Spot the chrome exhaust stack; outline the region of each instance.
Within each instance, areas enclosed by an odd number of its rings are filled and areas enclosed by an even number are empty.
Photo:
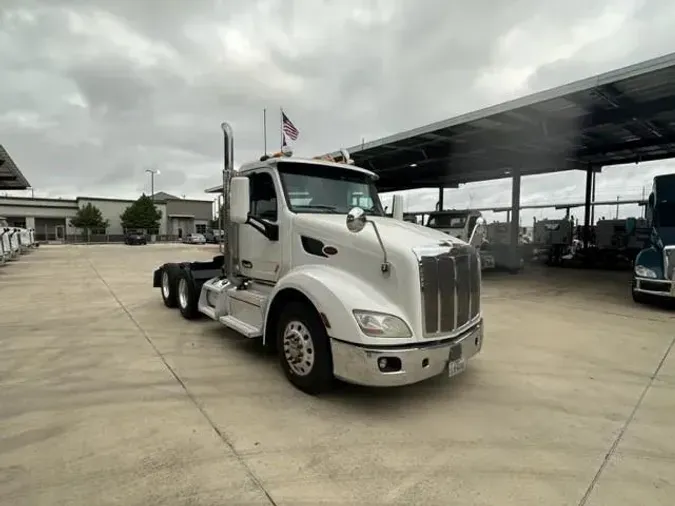
[[[221,128],[223,132],[224,147],[224,163],[222,176],[223,182],[223,205],[221,215],[221,224],[224,261],[223,270],[223,275],[227,277],[228,281],[236,285],[241,281],[238,277],[238,262],[236,257],[237,247],[237,228],[230,218],[230,183],[234,173],[233,140],[233,129],[229,123],[223,121]]]

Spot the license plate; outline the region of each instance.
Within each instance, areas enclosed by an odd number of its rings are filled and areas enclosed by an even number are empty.
[[[466,368],[466,363],[465,359],[461,358],[457,360],[449,362],[448,367],[448,377],[453,377],[462,373]]]
[[[466,368],[466,362],[462,355],[462,349],[461,345],[456,345],[451,348],[449,354],[448,372],[448,376],[451,377],[455,376],[463,372]]]

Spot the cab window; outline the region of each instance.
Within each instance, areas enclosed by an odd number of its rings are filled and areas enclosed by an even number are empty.
[[[269,173],[263,172],[259,173],[255,173],[249,176],[250,182],[250,212],[252,216],[271,222],[277,222],[277,198],[276,191],[273,179]]]

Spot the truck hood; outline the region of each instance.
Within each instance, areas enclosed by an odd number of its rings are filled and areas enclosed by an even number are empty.
[[[456,228],[438,227],[434,227],[433,230],[439,231],[452,236],[453,237],[457,238],[461,238],[464,232],[464,228]]]
[[[675,227],[657,227],[656,230],[657,233],[663,243],[664,246],[675,246]]]
[[[464,244],[464,242],[439,230],[387,217],[372,216],[368,218],[376,223],[384,245],[388,248],[400,249],[404,247],[408,249],[417,246],[425,246],[442,243],[459,244]],[[328,237],[333,238],[340,242],[345,239],[350,240],[372,234],[375,239],[372,225],[367,224],[363,231],[357,234],[352,233],[346,228],[346,215],[310,214],[298,214],[296,218],[296,225],[303,231],[314,231],[318,237]]]
[[[419,312],[420,297],[419,291],[413,288],[419,286],[419,261],[414,254],[413,248],[435,250],[439,245],[441,250],[457,245],[463,245],[462,241],[437,230],[387,217],[368,217],[376,225],[387,254],[387,259],[392,267],[389,275],[384,277],[380,267],[384,257],[372,224],[368,223],[360,233],[353,233],[348,230],[346,224],[346,215],[316,214],[295,214],[292,225],[293,235],[308,237],[320,241],[326,246],[333,246],[338,252],[325,259],[308,253],[299,237],[292,242],[292,254],[298,256],[293,265],[310,264],[325,264],[349,274],[345,279],[358,280],[360,286],[355,288],[355,292],[361,290],[362,295],[369,291],[376,291],[379,297],[387,300],[410,318],[411,325],[421,328],[416,316]]]

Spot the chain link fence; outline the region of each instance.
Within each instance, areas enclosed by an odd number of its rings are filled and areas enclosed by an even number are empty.
[[[122,234],[81,234],[77,235],[69,235],[65,237],[64,242],[70,244],[94,244],[117,243],[124,243],[126,237]],[[148,242],[164,243],[181,242],[181,240],[178,235],[148,235]]]

